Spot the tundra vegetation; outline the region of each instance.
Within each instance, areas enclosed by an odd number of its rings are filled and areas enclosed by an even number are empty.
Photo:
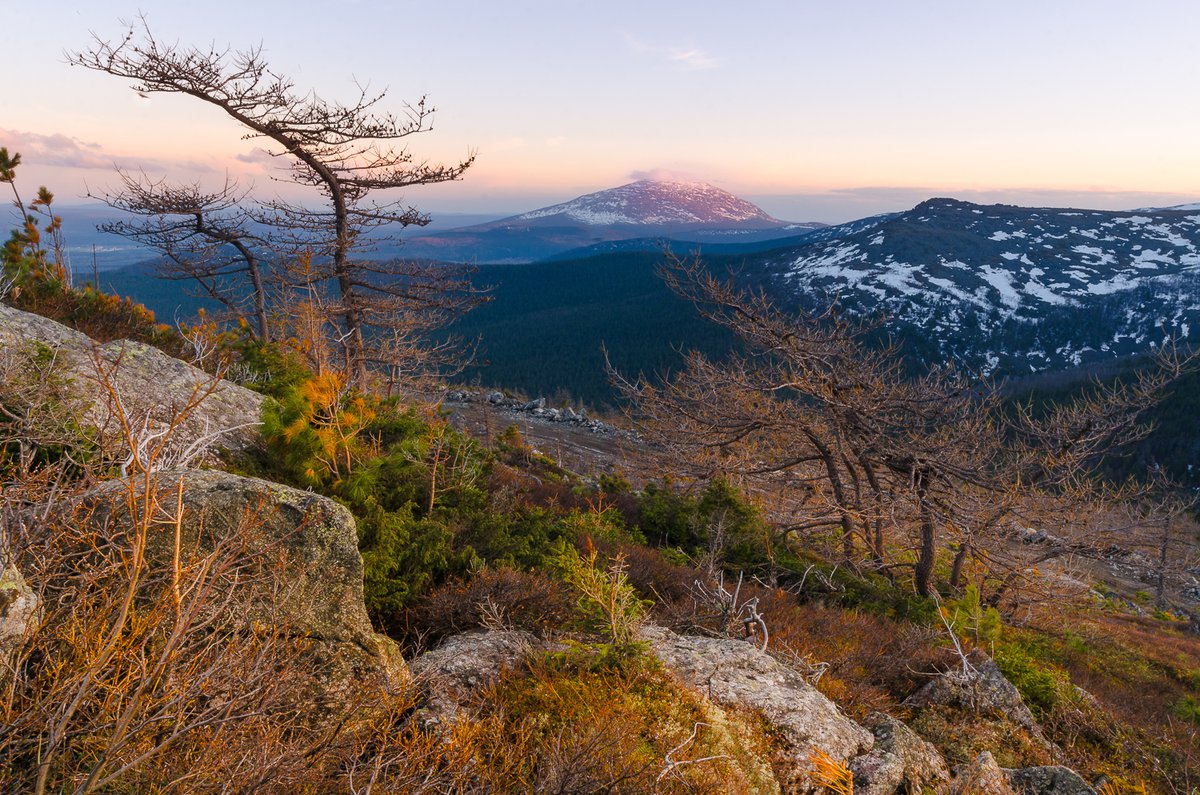
[[[1176,584],[1197,553],[1190,504],[1159,479],[1117,485],[1097,477],[1096,460],[1114,445],[1140,437],[1139,414],[1188,361],[1168,354],[1157,370],[1055,406],[1010,408],[969,375],[947,370],[914,377],[834,315],[791,315],[686,261],[668,260],[667,283],[744,342],[744,352],[716,362],[694,353],[675,377],[657,384],[621,379],[632,413],[650,442],[626,462],[626,473],[583,477],[535,450],[513,426],[486,444],[458,430],[440,407],[398,389],[398,371],[441,361],[410,350],[400,292],[419,277],[398,266],[368,278],[377,264],[354,254],[364,224],[419,222],[420,215],[361,204],[368,191],[457,177],[470,161],[447,167],[410,166],[407,154],[373,146],[424,129],[423,104],[407,123],[370,115],[375,97],[345,107],[297,95],[255,52],[233,54],[164,47],[144,33],[73,56],[77,63],[134,80],[143,90],[183,92],[213,103],[297,160],[296,179],[325,191],[328,212],[259,204],[274,229],[293,228],[302,246],[212,236],[172,262],[200,278],[254,273],[236,240],[283,263],[304,299],[282,311],[254,298],[245,322],[170,329],[136,306],[71,282],[48,190],[26,207],[16,187],[19,156],[0,149],[0,179],[14,188],[20,220],[3,250],[4,302],[62,321],[100,340],[132,337],[193,360],[211,374],[158,426],[136,412],[99,361],[92,379],[117,426],[97,431],[77,384],[45,346],[8,351],[0,361],[0,569],[29,609],[19,632],[0,636],[0,788],[6,791],[391,792],[762,792],[762,769],[781,768],[776,736],[760,716],[730,712],[722,729],[703,695],[682,686],[651,654],[640,628],[651,622],[684,632],[750,638],[860,721],[879,711],[905,719],[955,765],[988,750],[1006,767],[1062,762],[1118,793],[1189,793],[1200,772],[1200,645]],[[312,687],[312,641],[264,618],[299,573],[267,543],[252,511],[210,550],[185,552],[178,539],[185,519],[178,469],[206,465],[308,490],[341,503],[356,519],[367,613],[410,657],[468,629],[520,629],[550,644],[463,700],[459,719],[432,723],[418,683],[367,683],[333,704]],[[968,665],[981,651],[994,659],[1040,722],[1038,731],[947,706],[916,708],[907,700],[935,674]],[[158,211],[159,186],[130,177],[123,198],[170,258],[183,238],[242,221],[230,194],[171,187]],[[174,437],[223,376],[266,395],[258,444],[220,458]],[[1149,561],[1147,591],[1097,581],[1114,550]],[[809,777],[830,793],[851,791],[844,761],[813,752]],[[428,309],[463,307],[435,279]],[[183,205],[195,200],[190,226],[165,226]]]

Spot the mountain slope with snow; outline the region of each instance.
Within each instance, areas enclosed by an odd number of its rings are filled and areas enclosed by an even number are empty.
[[[976,205],[951,199],[931,199],[904,213],[864,220],[807,235],[798,246],[758,256],[753,267],[768,277],[783,296],[811,304],[835,300],[852,315],[888,315],[889,324],[925,346],[922,355],[929,360],[961,359],[983,369],[1017,373],[1075,365],[1090,359],[1139,352],[1173,334],[1186,337],[1200,328],[1200,213],[1185,208],[1124,212]]]

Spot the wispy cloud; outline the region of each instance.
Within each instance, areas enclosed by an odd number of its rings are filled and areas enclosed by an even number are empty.
[[[691,70],[700,70],[716,68],[719,64],[719,60],[699,49],[693,48],[691,49],[671,49],[668,56],[671,60],[680,64]]]
[[[692,173],[663,168],[655,168],[647,170],[637,170],[629,172],[629,178],[636,180],[646,180],[660,182],[703,182],[698,176]]]
[[[276,165],[277,159],[266,150],[260,147],[254,147],[249,152],[237,155],[236,160],[246,164],[267,167]]]
[[[626,32],[624,39],[627,46],[632,52],[653,56],[667,61],[689,71],[713,69],[720,65],[720,60],[700,48],[692,46],[657,45],[648,43]]]
[[[152,171],[167,171],[175,169],[185,169],[192,172],[212,172],[216,170],[211,164],[193,160],[181,161],[168,161],[152,158],[124,156],[106,152],[102,146],[60,133],[46,134],[0,128],[0,145],[21,154],[24,163],[29,165],[50,166],[97,170],[111,170],[115,168]]]
[[[0,129],[0,144],[5,145],[10,151],[21,153],[24,162],[50,166],[60,166],[91,169],[100,168],[111,169],[114,164],[113,158],[105,154],[98,144],[85,142],[80,139],[57,133],[51,134],[43,134],[4,129]]]

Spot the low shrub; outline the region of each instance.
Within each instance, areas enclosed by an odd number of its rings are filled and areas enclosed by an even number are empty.
[[[485,716],[500,716],[511,734],[527,736],[528,774],[520,791],[539,792],[584,792],[734,794],[770,791],[769,739],[754,722],[718,713],[678,687],[666,674],[651,669],[623,672],[578,666],[560,656],[531,661],[524,671],[511,671],[479,699]]]
[[[1002,673],[1013,684],[1036,717],[1041,717],[1050,713],[1071,690],[1070,679],[1066,672],[1053,664],[1036,660],[1020,644],[1003,644],[996,649],[995,660]]]
[[[409,612],[408,636],[430,645],[447,636],[477,628],[502,626],[529,631],[541,636],[565,625],[574,617],[575,603],[562,581],[539,572],[522,572],[507,568],[488,567],[466,578],[455,577],[432,589]]]

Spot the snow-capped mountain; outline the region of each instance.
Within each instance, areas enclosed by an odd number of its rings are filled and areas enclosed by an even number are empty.
[[[1180,208],[1123,212],[976,205],[951,199],[931,199],[904,213],[863,220],[814,232],[793,247],[758,256],[756,264],[784,295],[808,303],[835,300],[848,312],[861,315],[884,313],[924,360],[960,359],[980,368],[1016,374],[1071,365],[1103,357],[1141,352],[1172,334],[1186,338],[1200,329],[1200,211]]]
[[[746,243],[795,236],[824,225],[812,223],[794,224],[775,219],[754,204],[706,183],[644,180],[578,197],[568,201],[488,223],[409,238],[404,248],[404,255],[439,259],[484,262],[527,262],[614,241],[671,239],[704,243]]]
[[[721,189],[705,183],[641,180],[626,185],[581,196],[567,202],[521,214],[510,220],[517,222],[560,217],[591,226],[634,225],[664,226],[675,225],[734,226],[752,228],[779,228],[786,223],[773,218],[755,205]]]

